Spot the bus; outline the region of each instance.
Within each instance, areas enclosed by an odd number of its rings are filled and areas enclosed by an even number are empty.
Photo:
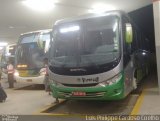
[[[14,76],[15,76],[17,82],[26,82],[32,84],[43,84],[45,74],[40,72],[40,70],[44,68],[44,66],[43,62],[44,58],[48,58],[48,49],[50,41],[51,34],[50,33],[51,30],[40,30],[38,31],[30,32],[22,34],[21,35],[17,44],[17,46],[15,58],[15,64],[16,68]]]
[[[51,83],[50,85],[52,92],[53,97],[57,99],[61,98],[64,99],[91,100],[119,100],[124,98],[132,91],[137,88],[137,85],[143,77],[147,75],[149,71],[149,53],[147,45],[147,39],[130,18],[125,12],[116,10],[118,11],[111,11],[101,14],[93,14],[89,15],[81,16],[74,18],[61,20],[56,22],[53,28],[52,34],[53,38],[51,42],[51,46],[49,50],[49,78]]]
[[[9,60],[10,59],[13,63],[14,65],[15,57],[16,44],[9,44],[11,45],[7,45],[7,46],[3,48],[1,57],[0,61],[1,65],[0,71],[1,69],[1,74],[2,78],[7,78],[7,63]]]

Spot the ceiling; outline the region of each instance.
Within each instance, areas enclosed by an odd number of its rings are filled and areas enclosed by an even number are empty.
[[[102,3],[109,4],[115,6],[116,9],[120,9],[129,12],[148,5],[152,4],[152,0],[58,0],[58,2],[53,10],[49,12],[39,12],[31,10],[22,4],[22,0],[0,0],[0,42],[2,41],[6,41],[10,43],[14,43],[17,41],[20,34],[26,32],[33,31],[41,29],[47,29],[52,28],[53,25],[56,20],[79,15],[87,13],[93,4],[98,3]]]

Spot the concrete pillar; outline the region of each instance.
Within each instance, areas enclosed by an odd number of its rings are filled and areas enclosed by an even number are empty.
[[[155,34],[155,43],[156,51],[157,65],[157,69],[158,79],[159,93],[160,91],[160,0],[153,0],[153,5],[154,19]]]

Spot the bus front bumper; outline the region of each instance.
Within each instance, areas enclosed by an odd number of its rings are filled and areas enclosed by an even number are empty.
[[[124,94],[124,87],[123,78],[122,78],[116,83],[108,86],[102,87],[75,87],[77,88],[71,87],[59,87],[57,86],[53,83],[50,85],[52,92],[53,97],[58,98],[67,99],[84,100],[119,100],[124,98],[125,97]],[[85,93],[85,95],[81,96],[74,96],[73,93],[76,92]]]
[[[25,77],[15,76],[16,81],[19,82],[25,82],[33,84],[44,84],[44,77],[46,76],[42,75],[41,76],[31,77]]]

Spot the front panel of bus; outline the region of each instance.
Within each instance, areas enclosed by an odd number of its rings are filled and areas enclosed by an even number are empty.
[[[53,92],[53,96],[57,98],[80,99],[99,99],[104,100],[115,99],[119,99],[123,98],[124,90],[123,85],[124,87],[122,69],[123,69],[121,44],[120,17],[117,15],[108,15],[106,16],[98,17],[79,20],[77,21],[69,22],[58,24],[54,27],[53,32],[53,40],[51,45],[50,54],[50,63],[49,67],[50,73],[50,79],[52,83],[51,87]]]
[[[42,33],[38,32],[36,33],[26,34],[21,36],[18,43],[16,53],[16,67],[17,71],[16,71],[15,75],[18,79],[19,76],[21,80],[26,77],[26,81],[34,81],[32,80],[34,79],[29,77],[39,77],[40,75],[40,69],[44,67],[43,60],[46,56],[47,57],[48,50],[47,50],[49,45],[50,39],[50,33]],[[27,78],[28,76],[29,78]]]

